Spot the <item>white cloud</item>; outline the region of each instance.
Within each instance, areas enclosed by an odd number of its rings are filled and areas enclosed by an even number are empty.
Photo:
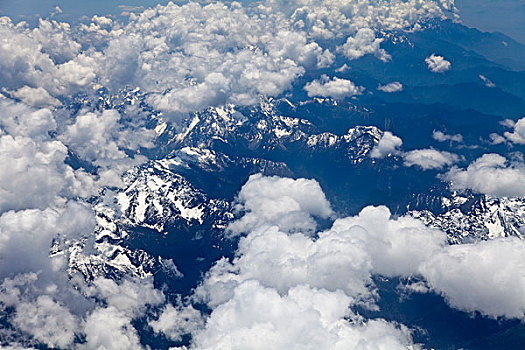
[[[521,144],[521,145],[525,144],[525,117],[520,119],[514,123],[513,122],[511,126],[514,130],[511,132],[505,132],[504,135],[507,139],[516,144]]]
[[[50,95],[46,90],[41,87],[35,88],[25,86],[15,91],[12,95],[19,99],[28,105],[35,107],[58,106],[61,104],[60,101]]]
[[[445,59],[441,56],[438,56],[434,54],[433,54],[428,57],[425,60],[428,66],[428,69],[435,73],[443,73],[451,69],[451,63]]]
[[[275,216],[279,214],[285,218],[289,213],[287,207],[273,204],[269,222],[265,226],[262,217],[257,221],[243,222],[248,235],[241,238],[235,260],[231,263],[224,259],[219,260],[207,275],[203,283],[197,290],[195,297],[206,302],[213,310],[204,330],[198,331],[195,340],[198,347],[205,347],[215,342],[222,341],[242,348],[248,341],[262,348],[285,347],[297,337],[285,335],[294,333],[315,334],[320,343],[313,343],[318,347],[331,348],[337,345],[354,347],[358,344],[375,344],[382,330],[393,337],[384,338],[386,348],[406,345],[409,339],[407,331],[400,332],[396,326],[382,321],[371,321],[361,326],[344,321],[344,316],[356,317],[348,313],[351,306],[361,302],[373,308],[374,290],[371,275],[378,274],[392,277],[417,275],[420,264],[446,244],[446,236],[440,231],[428,228],[421,222],[410,217],[392,218],[390,211],[385,207],[367,207],[357,216],[336,220],[331,228],[312,237],[301,233],[286,233],[288,222],[275,223]],[[241,191],[240,200],[251,201],[264,195],[264,203],[280,202],[289,189],[289,196],[298,197],[298,192],[304,192],[300,197],[309,203],[324,202],[324,196],[317,188],[311,189],[292,182],[297,180],[259,177],[249,181]],[[319,310],[305,323],[301,323],[297,317],[304,320],[310,309]],[[304,213],[306,217],[312,212],[312,208],[303,207]],[[317,201],[313,198],[307,199],[304,195],[321,196]],[[378,333],[369,329],[372,325],[379,326]],[[338,331],[334,334],[330,333],[336,323]],[[275,311],[268,314],[268,308]],[[308,338],[305,342],[314,341]]]
[[[81,187],[74,171],[63,162],[67,156],[67,147],[58,141],[36,142],[29,138],[21,136],[13,137],[9,135],[0,136],[0,162],[3,166],[0,172],[0,211],[35,208],[44,209],[61,201],[61,196],[76,191],[76,187]]]
[[[0,270],[0,309],[11,306],[14,310],[8,320],[11,324],[32,338],[51,347],[70,348],[79,331],[81,320],[70,308],[79,310],[81,304],[90,304],[72,288],[65,272],[67,268],[65,256],[49,257],[52,240],[60,234],[61,238],[67,240],[78,240],[82,235],[92,233],[95,223],[92,211],[82,204],[71,202],[64,208],[58,209],[11,211],[3,213],[0,217]]]
[[[507,140],[506,138],[496,133],[492,133],[489,135],[490,139],[490,143],[493,144],[501,144],[506,142]]]
[[[351,60],[357,59],[368,54],[372,54],[381,60],[386,62],[391,59],[391,56],[384,50],[380,48],[380,44],[384,41],[380,38],[376,38],[375,32],[371,29],[367,28],[363,28],[358,30],[354,37],[348,37],[348,38],[345,44],[340,47],[341,52],[348,58]]]
[[[454,2],[449,0],[441,1],[412,1],[408,2],[399,0],[385,1],[372,1],[368,0],[362,1],[353,1],[335,0],[331,1],[315,0],[303,0],[296,2],[277,0],[270,0],[265,3],[291,17],[296,24],[307,31],[312,38],[326,40],[336,38],[345,38],[356,33],[361,29],[378,28],[388,31],[393,30],[400,30],[410,28],[419,28],[418,22],[431,18],[444,18],[449,11],[454,11]]]
[[[239,220],[230,224],[227,230],[234,234],[240,234],[260,225],[278,225],[287,232],[301,231],[306,232],[312,232],[316,225],[312,217],[328,218],[333,212],[319,184],[314,180],[301,179],[295,180],[287,178],[273,177],[265,177],[259,174],[251,176],[238,195],[239,204],[237,209],[245,212],[243,217]]]
[[[430,257],[430,259],[422,265],[421,272],[432,288],[444,295],[450,305],[469,312],[478,311],[485,315],[493,317],[524,318],[525,314],[525,276],[523,262],[525,258],[525,242],[516,238],[502,238],[473,244],[453,245]]]
[[[55,131],[57,127],[57,123],[51,110],[47,108],[38,109],[32,108],[23,103],[17,103],[11,99],[0,96],[0,128],[12,136],[24,136],[39,140],[45,140],[49,139],[49,132]]]
[[[162,333],[172,340],[179,341],[182,339],[182,335],[193,333],[201,330],[204,326],[204,319],[200,312],[191,306],[192,305],[181,307],[182,306],[175,307],[169,303],[156,321],[150,321],[150,325],[156,333]]]
[[[236,287],[245,280],[258,280],[263,286],[276,289],[281,294],[295,286],[306,284],[313,287],[334,291],[341,290],[354,299],[368,302],[374,293],[367,288],[371,283],[371,274],[380,274],[388,276],[404,276],[416,274],[418,265],[445,243],[446,237],[442,232],[425,227],[423,223],[409,217],[403,217],[393,220],[387,207],[367,207],[357,216],[337,220],[329,230],[318,233],[318,238],[314,239],[302,233],[287,234],[280,230],[279,226],[261,226],[261,222],[247,227],[251,232],[239,242],[238,256],[231,264],[225,260],[220,260],[211,270],[197,294],[211,306],[217,306],[231,298]],[[282,215],[286,216],[287,212],[281,209]]]
[[[72,202],[61,213],[56,210],[48,209],[42,210],[34,209],[15,212],[11,210],[0,215],[0,258],[3,262],[0,266],[0,277],[6,277],[21,273],[36,272],[52,272],[54,268],[49,257],[49,251],[53,238],[60,232],[64,237],[77,238],[81,234],[91,232],[94,228],[94,217],[91,210],[80,204]]]
[[[45,20],[40,20],[38,27],[31,29],[23,24],[14,25],[8,17],[1,17],[0,22],[0,36],[7,39],[0,49],[0,80],[3,86],[9,90],[16,90],[27,99],[37,101],[44,97],[49,100],[46,94],[39,92],[41,87],[51,96],[74,93],[80,89],[86,87],[95,78],[95,74],[91,66],[94,62],[80,52],[81,45],[72,39],[69,24]],[[29,90],[19,90],[25,86],[36,88],[31,93],[39,93],[40,97],[28,97]]]
[[[164,300],[164,295],[158,290],[153,287],[153,281],[149,279],[139,280],[135,279],[131,280],[124,280],[119,283],[111,279],[100,277],[93,281],[93,285],[89,288],[88,293],[93,296],[99,297],[104,299],[108,305],[113,307],[129,317],[132,318],[144,312],[147,305],[156,305],[161,304]]]
[[[331,79],[325,75],[323,75],[320,80],[315,80],[311,82],[306,84],[304,88],[306,90],[309,97],[318,96],[328,97],[332,97],[338,99],[343,99],[343,98],[361,94],[365,88],[355,85],[352,81],[335,77]]]
[[[490,317],[525,318],[524,287],[524,243],[516,238],[506,238],[449,247],[445,233],[427,227],[420,221],[410,217],[393,218],[387,207],[366,207],[359,215],[336,220],[331,228],[312,237],[301,233],[283,233],[278,226],[261,225],[258,221],[241,240],[234,261],[222,259],[209,271],[194,297],[205,302],[213,309],[203,329],[194,331],[194,347],[205,348],[219,344],[231,348],[295,348],[328,348],[366,346],[392,348],[410,345],[410,335],[405,328],[379,320],[361,323],[351,311],[353,306],[362,302],[369,307],[375,307],[369,300],[374,297],[373,275],[409,277],[422,276],[425,280],[411,292],[426,293],[432,291],[442,294],[451,306],[468,312],[477,311]],[[261,188],[242,188],[248,198],[248,192],[261,193]],[[279,190],[275,198],[283,196]],[[385,341],[380,346],[375,341]],[[388,333],[388,338],[380,337]],[[287,211],[281,208],[285,216]]]
[[[373,158],[383,158],[389,155],[394,154],[400,154],[399,148],[402,146],[402,140],[398,137],[387,131],[383,135],[379,142],[372,150],[370,156]]]
[[[142,349],[136,330],[131,324],[131,320],[119,310],[114,307],[97,309],[87,317],[84,327],[84,331],[86,338],[86,342],[83,346],[79,346],[80,349]]]
[[[155,107],[173,115],[178,115],[225,103],[252,104],[262,95],[276,96],[290,88],[293,81],[307,69],[329,66],[334,60],[334,54],[321,44],[328,39],[339,38],[345,42],[338,50],[352,60],[370,53],[385,61],[390,57],[380,46],[383,39],[376,36],[381,30],[419,29],[418,23],[431,18],[444,18],[453,7],[452,2],[436,1],[330,1],[304,0],[297,3],[267,1],[256,6],[216,3],[203,5],[192,2],[181,6],[171,3],[131,14],[128,24],[123,24],[105,17],[94,16],[90,23],[71,28],[69,24],[48,20],[41,20],[36,28],[30,28],[24,24],[16,25],[7,17],[1,18],[0,35],[7,40],[0,50],[0,80],[7,91],[14,91],[23,100],[36,106],[57,105],[59,97],[70,96],[79,91],[89,92],[92,87],[102,84],[114,91],[126,86],[137,86],[150,93],[149,102]]]
[[[397,82],[392,82],[385,85],[379,85],[377,89],[384,92],[389,93],[398,92],[403,90],[403,86],[402,83],[395,81]]]
[[[359,318],[351,314],[348,306],[352,300],[341,291],[330,292],[303,286],[296,286],[282,296],[273,289],[263,287],[257,281],[247,281],[239,286],[230,300],[213,311],[205,329],[195,335],[195,348],[262,349],[347,349],[366,348],[389,349],[404,349],[412,342],[407,328],[400,328],[381,320],[359,322]],[[353,317],[355,324],[345,321],[343,317]]]
[[[444,176],[445,179],[451,182],[451,188],[460,190],[470,189],[476,192],[496,196],[510,197],[525,196],[525,165],[520,162],[509,162],[506,158],[496,154],[485,154],[473,162],[465,169],[455,167],[448,171]]]
[[[433,139],[440,142],[451,141],[461,143],[463,142],[463,136],[460,134],[451,135],[443,133],[443,132],[438,130],[434,130],[432,136]]]
[[[69,312],[67,308],[53,300],[48,295],[42,295],[37,298],[35,302],[23,302],[16,305],[16,311],[12,323],[24,332],[30,334],[33,338],[42,343],[46,344],[50,347],[65,348],[71,347],[79,327],[79,322],[77,318]]]
[[[96,307],[86,318],[83,329],[86,339],[86,343],[78,347],[82,349],[142,349],[137,332],[131,322],[135,318],[143,314],[146,310],[148,305],[156,306],[164,302],[164,296],[161,291],[154,288],[152,279],[138,280],[124,280],[119,283],[106,278],[97,278],[92,285],[86,288],[87,295],[103,300],[104,306]]]
[[[436,169],[442,169],[443,167],[452,165],[460,160],[460,158],[458,155],[448,152],[444,151],[440,151],[433,149],[421,149],[419,150],[415,150],[404,153],[403,157],[404,159],[404,165],[409,167],[412,166],[420,166],[423,170]]]
[[[148,130],[141,126],[134,126],[132,131],[120,123],[120,114],[114,110],[106,110],[101,113],[89,113],[77,116],[74,123],[68,126],[63,134],[58,137],[82,159],[92,163],[96,166],[100,167],[98,184],[109,186],[122,186],[121,177],[124,172],[133,166],[146,161],[145,157],[136,154],[133,159],[127,155],[125,150],[136,151],[140,147],[151,148],[153,144],[154,131]]]

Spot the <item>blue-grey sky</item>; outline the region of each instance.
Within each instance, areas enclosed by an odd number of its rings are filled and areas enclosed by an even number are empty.
[[[455,0],[456,4],[460,11],[461,17],[464,23],[469,26],[478,28],[484,31],[499,31],[525,44],[525,0]]]
[[[46,17],[54,11],[55,6],[59,5],[63,12],[60,18],[70,21],[86,16],[110,14],[117,16],[126,10],[124,6],[135,7],[139,6],[148,7],[160,3],[165,4],[169,0],[91,0],[87,1],[71,0],[0,0],[0,14],[9,16],[16,20],[33,20],[39,17]],[[478,28],[484,31],[500,31],[525,44],[525,0],[456,0],[456,4],[460,11],[461,17],[466,25]],[[242,2],[252,2],[249,0],[245,0]],[[182,0],[173,2],[185,2]]]

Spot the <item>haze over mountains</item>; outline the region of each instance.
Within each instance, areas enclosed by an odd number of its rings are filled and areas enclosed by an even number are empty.
[[[30,24],[7,17],[0,18],[0,162],[0,346],[7,348],[78,349],[190,348],[195,349],[417,349],[422,348],[519,349],[524,341],[525,246],[525,45],[504,34],[483,32],[460,23],[461,15],[452,0],[370,1],[304,0],[294,3],[270,0],[257,3],[169,3],[132,11],[128,18],[96,15],[76,23],[59,22],[60,12]]]

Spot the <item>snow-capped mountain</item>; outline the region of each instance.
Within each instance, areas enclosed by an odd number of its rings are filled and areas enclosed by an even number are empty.
[[[445,212],[438,215],[433,214],[429,211],[412,211],[408,213],[413,216],[420,219],[428,225],[442,230],[448,234],[450,243],[460,243],[514,236],[522,239],[525,238],[525,198],[496,198],[484,195],[469,195],[463,196],[456,194],[449,198],[443,198],[443,201],[447,208]]]

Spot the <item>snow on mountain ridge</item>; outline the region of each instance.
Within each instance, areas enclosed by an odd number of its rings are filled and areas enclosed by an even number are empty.
[[[448,234],[450,242],[454,244],[478,240],[487,240],[502,237],[514,236],[525,240],[525,198],[498,198],[484,195],[476,198],[457,197],[461,199],[456,201],[454,195],[450,201],[451,205],[450,209],[442,214],[435,215],[426,210],[422,211],[413,211],[409,212],[410,215],[421,220],[427,225],[441,229]]]

